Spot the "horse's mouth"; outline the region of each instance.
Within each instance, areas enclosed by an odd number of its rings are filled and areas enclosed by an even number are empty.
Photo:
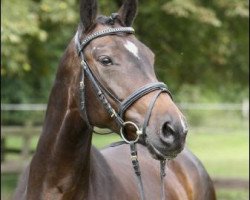
[[[157,160],[170,160],[175,158],[182,150],[183,149],[181,149],[177,151],[172,151],[170,152],[166,150],[160,150],[147,140],[146,141],[146,145],[153,158]]]

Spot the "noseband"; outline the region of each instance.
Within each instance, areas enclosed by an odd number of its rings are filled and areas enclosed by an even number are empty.
[[[164,83],[160,82],[149,83],[138,89],[126,98],[125,100],[121,101],[113,94],[109,90],[104,87],[94,74],[89,66],[87,61],[84,56],[83,50],[91,41],[97,38],[102,37],[109,35],[133,34],[135,30],[131,27],[121,27],[117,28],[108,28],[101,31],[96,32],[88,36],[81,42],[77,31],[76,40],[76,46],[78,54],[81,59],[81,63],[82,71],[80,85],[80,103],[81,111],[83,112],[86,119],[89,127],[92,128],[92,126],[89,121],[88,116],[86,109],[85,88],[85,84],[84,80],[86,76],[89,79],[98,98],[108,113],[115,121],[120,128],[120,134],[124,141],[130,145],[131,154],[131,158],[135,173],[137,177],[138,184],[140,191],[141,200],[145,200],[145,194],[144,196],[143,186],[140,174],[141,174],[137,155],[136,144],[141,136],[145,142],[146,136],[146,129],[148,125],[152,111],[157,99],[161,93],[167,93],[172,98],[171,94],[167,87]],[[145,117],[143,125],[141,128],[133,122],[129,121],[124,121],[124,115],[130,106],[137,101],[142,97],[154,91],[156,91],[156,93],[149,104]],[[125,137],[124,130],[126,126],[132,126],[136,129],[136,133],[137,137],[133,140],[129,140]],[[160,165],[161,167],[161,199],[164,199],[164,193],[163,178],[165,175],[165,160],[163,160]],[[117,111],[112,107],[108,100],[106,96],[108,96],[116,102],[118,103],[119,107]]]

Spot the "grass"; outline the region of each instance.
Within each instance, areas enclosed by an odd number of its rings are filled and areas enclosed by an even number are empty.
[[[248,122],[233,114],[231,116],[227,113],[213,113],[209,112],[209,113],[204,114],[202,118],[197,117],[200,116],[194,112],[192,117],[197,119],[194,124],[191,124],[187,139],[187,146],[202,162],[209,173],[211,177],[222,178],[239,178],[249,180],[249,139]],[[245,200],[249,199],[249,190],[243,189],[217,189],[216,193],[217,193],[218,200]],[[11,194],[16,186],[18,175],[14,174],[2,174],[1,179],[1,199],[5,200],[9,200]],[[121,140],[118,135],[114,134],[102,136],[94,134],[93,137],[93,143],[97,148],[102,148],[113,142]],[[5,144],[10,147],[21,147],[22,143],[22,139],[15,137],[9,137]],[[35,150],[38,138],[33,137],[31,144]],[[9,155],[6,159],[16,159],[18,156]],[[216,118],[211,117],[210,116],[216,116]],[[206,115],[210,117],[204,117]],[[192,119],[188,120],[192,122]]]
[[[114,142],[119,141],[121,140],[119,136],[120,135],[115,134],[105,135],[100,135],[94,134],[93,137],[92,141],[94,146],[100,149],[104,148],[110,144]]]
[[[248,200],[249,198],[249,192],[248,190],[240,189],[219,189],[216,191],[217,199],[218,200]]]
[[[15,188],[16,188],[17,183],[18,179],[18,175],[16,174],[1,174],[1,200],[10,200]]]
[[[202,162],[205,166],[209,173],[213,177],[226,177],[231,178],[235,177],[248,179],[249,173],[249,148],[248,143],[249,139],[249,135],[243,132],[227,133],[215,134],[217,133],[208,133],[205,132],[201,133],[196,133],[190,134],[187,140],[187,145],[193,152]]]
[[[204,129],[203,132],[198,132],[194,129],[191,129],[187,140],[187,145],[203,163],[211,176],[214,177],[239,178],[248,179],[249,171],[248,166],[249,168],[248,159],[249,155],[248,148],[248,134],[243,131],[236,132],[232,133],[221,133],[219,134],[207,132]],[[247,200],[249,195],[249,190],[239,189],[230,190],[224,189],[218,189],[217,194],[218,200]],[[1,176],[1,188],[2,192],[1,199],[6,200],[10,199],[9,197],[13,190],[16,186],[18,175],[12,174],[5,174]],[[121,140],[119,136],[114,134],[106,136],[96,135],[96,133],[93,137],[93,142],[96,147],[102,148],[113,142]],[[7,143],[14,147],[21,145],[21,141],[16,138],[11,138]],[[32,142],[32,146],[36,147],[37,137]]]

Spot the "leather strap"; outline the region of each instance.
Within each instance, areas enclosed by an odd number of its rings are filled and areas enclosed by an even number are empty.
[[[154,97],[152,99],[147,110],[147,113],[146,113],[144,121],[142,130],[143,132],[143,136],[146,137],[146,129],[148,125],[151,115],[152,111],[157,99],[159,96],[163,91],[159,90],[161,91],[158,91]],[[145,137],[144,140],[145,142]]]
[[[135,102],[139,99],[147,94],[156,90],[161,90],[167,92],[171,97],[172,98],[171,94],[166,85],[162,82],[157,82],[153,83],[150,83],[140,88],[133,93],[124,100],[121,104],[118,112],[119,116],[123,118],[123,116],[126,110]]]
[[[141,176],[140,166],[139,164],[137,152],[136,143],[132,142],[130,143],[130,147],[131,159],[132,163],[136,177],[137,182],[140,194],[141,200],[145,200],[145,195],[142,181]]]
[[[159,90],[156,94],[152,99],[147,110],[143,126],[142,134],[146,137],[146,128],[148,125],[152,111],[157,99],[162,92],[165,92],[169,94],[172,99],[171,94],[166,85],[162,82],[150,83],[140,88],[127,97],[123,102],[120,102],[118,98],[106,89],[94,75],[91,70],[87,62],[84,57],[83,50],[89,42],[96,38],[101,37],[108,35],[123,33],[134,33],[134,29],[130,27],[121,27],[119,28],[112,28],[106,29],[102,31],[97,32],[86,37],[80,45],[78,31],[76,37],[77,37],[77,41],[76,45],[78,53],[81,58],[82,73],[81,77],[80,88],[80,93],[81,109],[85,114],[89,127],[92,128],[92,126],[89,121],[86,109],[85,100],[85,88],[84,81],[85,75],[89,79],[98,98],[111,117],[113,117],[118,125],[118,126],[123,127],[127,123],[123,121],[123,116],[127,109],[135,102],[145,95],[149,93],[154,91]],[[141,200],[145,200],[145,196],[141,176],[140,168],[137,155],[136,141],[129,141],[131,154],[131,159],[134,170],[136,176],[140,194]],[[165,175],[165,161],[161,161],[161,199],[164,200],[165,196],[164,191],[164,187],[163,178]],[[120,104],[119,111],[118,113],[114,110],[104,94],[107,94],[114,100]],[[138,125],[135,125],[137,128],[138,129]],[[141,130],[137,131],[141,132]]]
[[[165,175],[166,177],[165,168],[166,164],[166,160],[162,160],[161,162],[160,160],[160,170],[161,184],[161,200],[165,200],[165,193],[164,180]]]
[[[83,69],[84,70],[86,75],[89,79],[92,84],[93,84],[93,88],[95,91],[95,93],[102,104],[107,111],[110,116],[115,119],[116,123],[120,126],[123,126],[124,121],[119,116],[108,101],[105,95],[102,90],[98,84],[95,80],[94,76],[91,70],[86,62],[87,61],[82,60],[81,62]]]
[[[89,43],[90,42],[95,39],[99,37],[103,37],[108,35],[112,35],[120,33],[126,33],[133,34],[135,32],[133,28],[131,27],[120,27],[116,28],[111,28],[105,29],[101,31],[96,32],[88,36],[83,40],[81,44],[79,42],[78,49],[78,53],[82,52],[83,50]]]

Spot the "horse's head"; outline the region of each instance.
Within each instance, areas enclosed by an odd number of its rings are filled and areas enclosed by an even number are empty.
[[[133,122],[135,126],[131,123],[122,128],[124,136],[127,140],[133,140],[137,137],[135,128],[139,129],[144,133],[141,137],[154,157],[158,159],[164,159],[174,157],[183,149],[187,132],[187,125],[184,117],[173,101],[170,93],[163,84],[158,82],[154,70],[154,56],[153,52],[133,35],[131,29],[118,29],[118,31],[112,32],[113,28],[130,27],[136,14],[137,4],[137,0],[127,0],[116,14],[111,15],[111,17],[97,16],[97,4],[96,0],[81,0],[81,7],[80,11],[81,21],[75,40],[80,54],[80,59],[87,61],[82,64],[83,69],[86,63],[93,76],[92,77],[85,71],[85,81],[86,88],[85,92],[86,106],[85,110],[89,121],[92,126],[106,127],[111,129],[116,132],[121,128],[115,119],[118,112],[118,118]],[[107,101],[115,111],[112,116],[112,110],[107,103]],[[105,101],[97,95],[102,96],[103,93],[105,97]],[[87,43],[82,45],[87,38]],[[96,94],[100,90],[102,94]],[[98,85],[97,90],[94,84]],[[109,30],[105,35],[105,30]],[[111,112],[111,116],[107,110]]]

